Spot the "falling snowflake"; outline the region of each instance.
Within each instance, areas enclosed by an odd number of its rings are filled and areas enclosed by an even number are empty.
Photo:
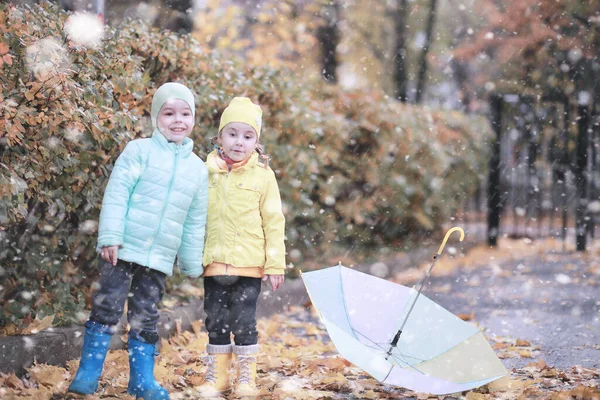
[[[96,48],[100,46],[104,35],[104,27],[102,23],[95,14],[87,13],[75,13],[66,20],[65,25],[65,30],[70,40],[79,45],[92,48]]]
[[[87,234],[92,234],[96,232],[98,226],[98,222],[94,220],[86,220],[81,223],[79,227],[79,231],[82,233]]]
[[[32,44],[27,47],[25,53],[25,62],[27,69],[33,73],[39,79],[43,81],[56,74],[66,71],[70,64],[70,60],[67,51],[62,45],[58,39],[53,37],[47,37]]]
[[[600,211],[600,201],[593,201],[588,204],[588,211],[592,213],[599,213]]]
[[[386,277],[389,273],[389,268],[385,263],[381,262],[377,262],[373,264],[372,264],[370,268],[370,273],[375,276],[382,278]]]
[[[301,258],[302,254],[299,249],[292,249],[289,253],[289,258],[293,261],[297,261]]]
[[[563,284],[567,284],[571,283],[571,278],[567,275],[560,273],[555,276],[555,279],[558,283]]]
[[[29,337],[23,337],[24,348],[29,351],[33,350],[34,349],[36,344],[35,340]]]

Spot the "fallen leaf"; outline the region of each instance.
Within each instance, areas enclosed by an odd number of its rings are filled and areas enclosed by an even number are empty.
[[[16,375],[12,374],[10,374],[5,380],[5,385],[10,388],[20,390],[24,390],[25,388],[24,384],[23,383]]]
[[[28,335],[35,334],[51,327],[54,319],[54,315],[49,315],[40,320],[36,318],[32,323],[22,330],[21,334]]]
[[[544,379],[543,381],[542,379],[541,385],[546,388],[552,388],[556,387],[560,385],[560,381],[556,379]]]
[[[545,369],[541,371],[541,376],[547,378],[557,377],[560,374],[554,369]]]
[[[258,398],[266,400],[312,400],[349,398],[380,399],[440,399],[425,393],[416,393],[397,387],[383,385],[339,355],[316,317],[311,311],[299,306],[290,308],[284,312],[257,321],[261,351],[257,367],[258,387],[263,391]],[[463,393],[460,398],[472,400],[486,399],[511,400],[571,400],[576,399],[599,400],[596,388],[586,388],[596,382],[600,374],[598,369],[574,366],[566,370],[548,367],[543,360],[529,363],[526,367],[514,368],[509,376],[490,383],[483,388]],[[208,336],[202,323],[196,323],[193,331],[183,331],[167,340],[161,340],[160,355],[156,358],[155,377],[169,392],[173,400],[198,398],[193,388],[202,384],[206,367],[201,360],[201,355],[205,352]],[[0,399],[40,399],[63,398],[70,382],[77,369],[78,360],[68,361],[66,368],[42,365],[35,365],[27,378],[20,379],[14,375],[0,375]],[[111,350],[107,355],[99,388],[93,399],[135,399],[126,393],[129,376],[128,353],[124,350]],[[493,337],[494,347],[509,356],[518,357],[519,352],[535,352],[535,347],[515,346],[516,340],[509,337]],[[309,336],[310,327],[322,333]]]
[[[196,320],[192,322],[192,328],[194,333],[197,334],[201,333],[203,325],[204,325],[202,321],[198,320]]]
[[[467,394],[465,397],[466,400],[484,400],[486,399],[486,395],[480,393],[476,393],[471,391],[467,393]]]
[[[587,400],[600,400],[600,389],[583,386],[579,386],[569,392],[572,397],[576,399]]]
[[[520,357],[525,358],[532,358],[532,352],[528,350],[520,350],[518,353]]]
[[[0,335],[4,336],[8,336],[15,335],[19,332],[19,328],[13,323],[11,323],[1,328],[0,329]]]
[[[460,313],[456,315],[464,321],[469,321],[474,320],[475,316],[475,315],[474,311],[469,314]]]
[[[372,390],[370,390],[365,393],[361,395],[361,398],[374,399],[379,399],[381,396],[379,394]]]
[[[38,364],[28,369],[28,371],[31,377],[40,384],[48,387],[52,387],[61,381],[66,381],[70,376],[66,369],[58,367],[42,364]]]

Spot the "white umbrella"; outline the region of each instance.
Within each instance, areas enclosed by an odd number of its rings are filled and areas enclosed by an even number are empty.
[[[447,234],[418,291],[398,284],[347,268],[341,265],[301,274],[312,302],[319,314],[335,347],[343,357],[364,370],[380,382],[400,386],[412,390],[440,395],[474,389],[509,374],[479,329],[461,319],[420,293],[424,283],[441,253],[450,234],[458,229],[464,235],[462,228],[452,228]]]

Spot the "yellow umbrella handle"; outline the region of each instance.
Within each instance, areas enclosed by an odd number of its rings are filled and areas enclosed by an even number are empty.
[[[459,231],[460,233],[460,241],[463,241],[465,234],[463,229],[459,227],[453,227],[447,232],[439,249],[437,253],[438,257],[442,252],[448,240],[450,235],[455,231]]]

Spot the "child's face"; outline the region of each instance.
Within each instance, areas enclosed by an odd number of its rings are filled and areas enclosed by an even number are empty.
[[[161,132],[168,140],[177,144],[181,144],[186,137],[191,133],[194,125],[194,120],[191,109],[185,101],[178,99],[170,99],[164,103],[157,116],[157,124],[158,128]]]
[[[242,161],[248,158],[256,148],[257,140],[257,135],[253,128],[246,123],[238,122],[233,122],[226,125],[222,130],[218,138],[218,142],[226,156],[236,162]]]

